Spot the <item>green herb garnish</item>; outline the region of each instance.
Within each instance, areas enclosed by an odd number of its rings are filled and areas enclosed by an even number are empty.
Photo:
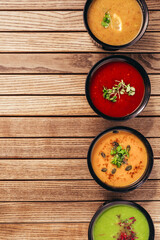
[[[134,96],[135,94],[135,88],[130,86],[130,84],[126,85],[123,80],[120,81],[116,80],[117,84],[114,85],[112,89],[108,89],[105,87],[103,87],[103,97],[108,100],[113,102],[117,102],[117,98],[118,96],[120,100],[120,95],[128,94],[130,96]]]
[[[111,17],[109,13],[109,12],[108,10],[105,14],[105,15],[102,22],[101,21],[101,25],[105,28],[108,28],[111,21]]]
[[[114,157],[113,158],[111,162],[112,164],[117,166],[119,169],[123,163],[124,164],[129,160],[125,158],[129,158],[129,154],[130,148],[128,145],[126,149],[123,149],[122,146],[115,144],[115,142],[113,142],[113,146],[114,146],[111,150],[110,154]]]

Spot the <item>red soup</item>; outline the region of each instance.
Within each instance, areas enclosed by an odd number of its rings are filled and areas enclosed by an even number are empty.
[[[110,62],[112,63],[107,63],[100,67],[93,75],[90,81],[90,88],[89,86],[90,97],[93,104],[100,112],[108,116],[117,118],[126,116],[134,112],[138,108],[142,101],[144,96],[145,88],[143,79],[141,75],[136,68],[129,64],[125,62]]]

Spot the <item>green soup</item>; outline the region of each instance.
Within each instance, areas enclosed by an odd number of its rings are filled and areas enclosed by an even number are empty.
[[[123,234],[128,234],[127,237],[129,234],[129,230],[132,235],[134,231],[134,233],[138,240],[148,240],[149,238],[149,225],[147,220],[143,213],[136,208],[128,205],[124,205],[123,204],[119,205],[116,205],[105,210],[102,213],[97,219],[94,224],[93,229],[93,239],[96,240],[114,240],[121,239],[120,236],[123,232],[127,232]]]

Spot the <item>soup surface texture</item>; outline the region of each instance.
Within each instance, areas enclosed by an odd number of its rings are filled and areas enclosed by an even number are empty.
[[[149,238],[149,227],[148,222],[145,216],[137,208],[130,206],[122,204],[123,205],[116,205],[105,210],[102,213],[97,219],[93,227],[93,239],[96,240],[117,240],[119,235],[123,231],[118,223],[120,222],[120,218],[123,221],[128,220],[129,222],[133,219],[135,219],[133,224],[132,225],[132,229],[136,235],[137,238],[133,238],[133,239],[144,240],[148,240]],[[119,238],[122,239],[124,238]]]
[[[91,155],[91,162],[93,170],[98,178],[104,183],[113,187],[126,187],[132,184],[142,177],[147,167],[148,161],[148,156],[146,148],[142,141],[135,135],[127,131],[120,130],[115,132],[108,132],[98,139],[93,148]],[[111,156],[111,151],[117,147],[120,148],[120,153],[112,154]],[[129,149],[128,154],[121,154],[121,152],[128,148]],[[118,164],[112,163],[113,159],[118,159]]]
[[[92,102],[95,107],[102,113],[108,116],[117,118],[126,116],[132,113],[138,108],[141,103],[143,99],[145,90],[143,78],[142,77],[138,70],[131,65],[125,62],[109,62],[111,63],[106,63],[104,64],[95,71],[90,80],[89,90],[89,94]],[[103,93],[103,87],[109,88],[113,88],[116,83],[117,85],[117,81],[121,82],[119,81],[123,80],[127,86],[128,83],[129,85],[135,88],[135,94],[134,96],[130,96],[127,94],[120,95],[120,98],[118,94],[117,96],[117,100],[116,102],[112,102],[104,98]]]
[[[117,46],[118,45],[123,45],[128,43],[135,39],[136,37],[139,33],[141,29],[143,20],[143,16],[141,8],[138,2],[135,0],[93,0],[89,8],[87,16],[88,20],[88,24],[91,31],[98,39],[104,43],[111,45]],[[110,22],[108,27],[106,29],[103,25],[102,27],[102,22],[107,11],[110,15]]]

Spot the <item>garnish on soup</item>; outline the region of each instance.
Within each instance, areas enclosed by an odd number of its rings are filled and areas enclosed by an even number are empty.
[[[129,145],[125,148],[127,149],[123,149],[121,145],[120,146],[117,142],[113,142],[112,144],[114,147],[112,148],[110,153],[113,157],[111,163],[115,165],[119,168],[122,166],[120,165],[127,163],[129,156],[130,147]]]
[[[118,83],[114,85],[112,89],[108,89],[105,87],[103,87],[103,97],[108,100],[113,102],[117,102],[117,98],[118,96],[120,100],[120,95],[127,94],[129,95],[127,96],[134,96],[135,94],[135,88],[130,86],[130,84],[127,84],[127,86],[123,80],[120,81],[116,80],[114,81]]]
[[[104,28],[108,28],[111,21],[111,18],[108,10],[105,14],[105,15],[102,22],[101,23],[101,24]]]
[[[114,30],[121,31],[122,31],[122,21],[120,17],[115,13],[114,13],[112,17],[111,26]]]
[[[138,239],[137,235],[134,229],[134,223],[136,222],[136,218],[135,217],[131,217],[127,219],[123,220],[122,219],[121,215],[117,215],[118,221],[118,225],[120,226],[120,230],[118,234],[118,236],[114,236],[112,237],[116,239],[117,240],[134,240]]]

